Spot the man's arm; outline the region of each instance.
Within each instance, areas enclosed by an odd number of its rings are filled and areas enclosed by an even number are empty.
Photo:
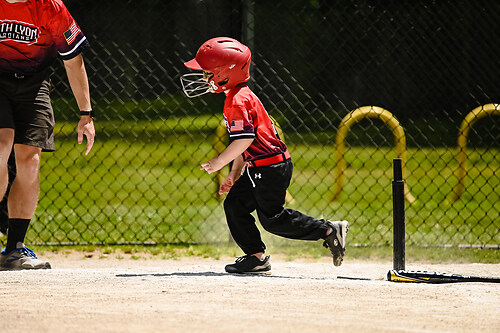
[[[88,80],[82,55],[80,54],[73,58],[64,61],[64,64],[68,79],[70,85],[80,111],[88,111],[92,110]],[[87,145],[85,155],[89,153],[93,145],[95,136],[95,130],[92,118],[89,116],[81,116],[78,125],[78,142],[80,145],[83,141],[84,134],[87,138]]]

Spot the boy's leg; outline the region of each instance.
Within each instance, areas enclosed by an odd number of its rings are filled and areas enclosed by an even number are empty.
[[[349,229],[349,223],[346,221],[330,221],[320,220],[292,209],[283,208],[285,201],[286,192],[292,176],[293,168],[291,160],[268,167],[248,169],[255,187],[255,199],[260,222],[267,231],[280,236],[295,239],[312,240],[325,239],[323,246],[330,249],[333,259],[334,266],[340,266],[344,257],[346,236]]]
[[[259,219],[264,228],[271,233],[284,237],[293,239],[310,240],[314,240],[325,239],[324,246],[330,249],[333,259],[334,266],[340,266],[344,257],[346,236],[348,229],[348,221],[332,221],[319,220],[295,210],[283,208],[287,189],[289,185],[293,170],[293,166],[291,160],[268,167],[249,169],[250,175],[255,186],[255,197]]]
[[[227,223],[234,240],[244,253],[250,255],[255,253],[264,252],[266,247],[262,240],[254,218],[251,214],[255,209],[255,201],[253,197],[253,189],[248,176],[244,174],[237,180],[229,192],[224,202],[224,207]]]
[[[250,274],[270,274],[271,267],[270,262],[270,256],[264,256],[265,246],[262,240],[254,218],[251,214],[255,209],[255,201],[253,197],[253,188],[247,175],[245,174],[233,185],[224,202],[224,206],[227,222],[233,238],[246,255],[236,259],[236,262],[225,266],[225,270],[229,273]]]
[[[306,240],[317,240],[326,238],[329,227],[328,223],[324,220],[320,220],[302,213],[296,210],[284,208],[286,192],[289,185],[293,170],[293,165],[290,159],[285,162],[271,166],[256,168],[250,168],[249,173],[255,186],[255,197],[259,221],[266,230],[272,233],[286,238]]]

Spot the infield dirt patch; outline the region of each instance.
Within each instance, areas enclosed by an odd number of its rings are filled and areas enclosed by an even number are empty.
[[[212,332],[498,332],[500,325],[500,284],[464,283],[438,285],[385,282],[385,276],[392,263],[352,262],[348,260],[339,268],[334,267],[327,257],[315,262],[301,261],[288,262],[272,257],[272,276],[229,275],[224,272],[224,265],[233,261],[233,257],[220,260],[189,258],[175,260],[85,259],[57,254],[45,254],[53,265],[53,270],[12,272],[0,272],[0,300],[7,314],[3,318],[0,332],[185,332],[189,331]],[[407,264],[407,269],[428,270],[469,275],[500,276],[500,264],[471,264],[415,265]],[[337,275],[368,278],[373,280],[355,280],[337,279]]]

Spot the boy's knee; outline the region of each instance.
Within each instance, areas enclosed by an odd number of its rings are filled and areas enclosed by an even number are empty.
[[[277,216],[269,217],[264,217],[261,215],[259,215],[259,220],[263,228],[267,231],[274,234],[278,232],[279,224],[279,219]]]

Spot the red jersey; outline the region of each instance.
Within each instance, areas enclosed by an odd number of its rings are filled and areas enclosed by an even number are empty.
[[[58,56],[64,60],[71,59],[80,53],[82,48],[89,43],[61,0],[30,0],[26,2],[10,3],[4,0],[0,0],[0,72],[23,74],[27,75],[37,73],[50,66]]]
[[[241,139],[255,139],[243,154],[244,161],[249,161],[283,153],[287,150],[286,145],[280,140],[278,135],[267,112],[259,99],[250,89],[246,84],[240,84],[230,90],[226,96],[223,113],[226,126],[229,133],[230,141]]]

